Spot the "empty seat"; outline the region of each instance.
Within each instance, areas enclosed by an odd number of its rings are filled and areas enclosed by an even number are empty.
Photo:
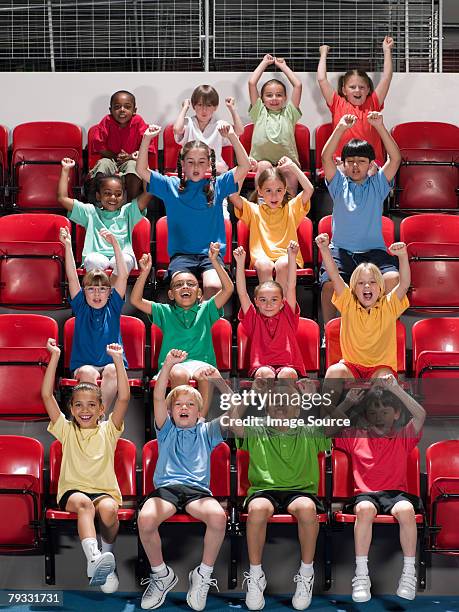
[[[404,218],[401,222],[400,227],[400,240],[407,244],[414,243],[437,243],[459,244],[459,217],[455,215],[429,213],[409,216]]]

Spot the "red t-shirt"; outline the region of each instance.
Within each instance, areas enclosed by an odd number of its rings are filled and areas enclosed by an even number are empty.
[[[262,366],[285,367],[292,367],[303,376],[307,375],[296,337],[299,323],[300,313],[298,303],[294,313],[285,299],[283,300],[284,307],[275,317],[267,317],[260,314],[252,303],[245,315],[241,309],[238,316],[250,340],[250,373]]]
[[[131,154],[139,149],[143,135],[148,126],[140,115],[134,115],[126,126],[122,127],[115,121],[111,115],[106,115],[95,128],[91,144],[91,153],[97,154],[105,150],[118,154],[123,150],[127,153]],[[153,139],[148,150],[152,151],[156,150]]]
[[[354,493],[371,492],[389,490],[399,490],[407,492],[407,460],[409,455],[421,438],[421,432],[416,433],[412,419],[407,425],[387,436],[378,437],[363,429],[349,429],[346,436],[334,439],[334,447],[346,451],[351,457],[355,488]]]
[[[376,161],[380,167],[386,162],[381,139],[374,127],[370,126],[366,119],[368,111],[381,111],[384,105],[381,106],[375,92],[368,96],[363,105],[359,106],[355,106],[350,103],[343,97],[334,92],[332,102],[329,106],[332,116],[333,130],[337,125],[343,115],[352,114],[357,117],[357,121],[353,127],[347,130],[342,137],[333,156],[337,157],[341,157],[342,148],[350,140],[355,138],[366,141],[372,145],[375,151]]]

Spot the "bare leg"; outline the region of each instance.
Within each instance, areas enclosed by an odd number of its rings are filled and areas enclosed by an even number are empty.
[[[278,379],[294,379],[294,380],[298,379],[298,375],[295,369],[288,367],[283,367],[278,373],[277,375]]]
[[[297,519],[298,527],[298,533],[301,549],[301,558],[304,563],[309,564],[313,562],[315,553],[316,542],[319,531],[319,524],[317,520],[317,513],[315,503],[310,499],[306,497],[299,497],[289,504],[287,511]]]
[[[126,189],[127,201],[130,202],[142,192],[142,179],[134,174],[130,173],[125,175],[124,180],[125,178],[125,185]]]
[[[69,498],[66,505],[66,511],[75,513],[78,515],[77,522],[77,527],[80,540],[88,538],[96,538],[96,531],[94,522],[95,514],[95,508],[93,503],[87,496],[82,493],[74,493]]]
[[[287,286],[288,261],[287,257],[281,256],[275,263],[276,277],[276,281],[282,286],[284,296],[286,296]]]
[[[254,374],[254,378],[257,379],[265,379],[269,378],[274,379],[275,375],[272,369],[267,367],[261,366],[263,367],[258,368]]]
[[[356,504],[355,509],[356,519],[354,527],[355,552],[356,556],[368,556],[368,554],[372,538],[372,531],[373,521],[377,513],[376,508],[370,501],[363,501]]]
[[[220,291],[222,287],[216,271],[213,269],[211,270],[207,270],[202,274],[203,288],[203,300],[207,300]]]
[[[187,370],[176,363],[171,370],[170,375],[170,380],[171,388],[175,388],[176,386],[183,385],[188,385],[190,378],[190,376]]]
[[[248,515],[246,527],[246,532],[249,561],[251,565],[261,565],[264,546],[265,545],[267,524],[268,520],[274,513],[274,508],[272,504],[268,499],[260,497],[250,501],[248,508]]]
[[[201,416],[205,418],[207,416],[212,399],[213,396],[214,386],[212,382],[212,378],[202,376],[203,369],[201,368],[194,373],[194,378],[198,384],[198,389],[201,394],[203,402],[203,406],[201,410]],[[217,369],[213,375],[214,378],[221,377],[221,376]]]
[[[334,306],[331,301],[334,292],[333,285],[331,281],[327,281],[322,285],[321,296],[321,301],[322,315],[324,326],[330,320],[336,317],[336,310]]]
[[[96,514],[99,520],[100,533],[103,540],[109,544],[113,543],[117,536],[119,530],[118,509],[118,505],[114,499],[110,497],[104,497],[95,503]]]
[[[334,409],[337,405],[341,397],[344,386],[344,379],[354,379],[354,377],[349,369],[343,363],[337,363],[330,366],[326,371],[323,389],[323,393],[329,393],[331,398],[331,405],[329,409]]]
[[[415,519],[415,514],[414,509],[411,503],[407,501],[400,501],[394,505],[390,513],[396,518],[399,523],[400,531],[400,541],[403,553],[405,557],[413,557],[416,555],[417,537],[417,529]]]
[[[264,282],[273,280],[274,263],[268,259],[257,259],[254,263],[254,269],[256,270],[259,281],[260,284]]]
[[[227,520],[225,512],[216,499],[208,497],[188,503],[185,510],[192,516],[200,520],[206,524],[206,530],[204,540],[202,563],[209,566],[214,566],[215,562],[224,539]]]
[[[107,411],[109,411],[116,396],[117,392],[117,380],[115,367],[113,363],[107,365],[104,369],[102,375],[101,388],[102,398],[102,402],[105,407]]]
[[[398,285],[399,281],[399,273],[394,271],[390,272],[387,272],[383,275],[385,292],[387,294]]]
[[[298,180],[295,174],[288,168],[284,168],[280,167],[281,171],[284,174],[287,185],[287,190],[289,194],[293,197],[297,195],[298,189]]]
[[[269,168],[272,168],[272,164],[268,161],[262,160],[257,162],[256,174],[254,180],[256,189],[258,186],[258,180],[261,173],[265,170]]]
[[[176,513],[176,509],[174,505],[168,501],[157,498],[149,498],[145,503],[138,517],[138,523],[139,535],[146,554],[152,567],[160,566],[163,562],[161,542],[158,530],[161,523]]]

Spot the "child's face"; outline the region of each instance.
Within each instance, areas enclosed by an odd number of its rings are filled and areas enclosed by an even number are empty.
[[[297,418],[299,414],[299,405],[288,402],[286,397],[283,398],[270,403],[267,405],[266,410],[267,413],[271,419],[289,419],[289,420]],[[279,394],[285,395],[281,391]]]
[[[349,177],[353,181],[357,183],[362,183],[367,179],[368,171],[370,167],[370,160],[366,157],[353,156],[351,157],[346,157],[344,163],[344,171],[345,175]]]
[[[357,75],[351,75],[346,81],[343,86],[343,94],[346,99],[350,103],[355,106],[359,106],[363,105],[367,98],[370,92],[370,88],[366,82],[363,78]]]
[[[124,202],[124,192],[122,184],[119,180],[114,178],[112,179],[105,179],[101,182],[100,191],[96,191],[96,199],[101,205],[103,209],[112,212],[120,209]]]
[[[192,273],[184,272],[175,275],[172,280],[168,294],[170,300],[175,301],[177,305],[185,309],[191,308],[201,297],[201,292],[198,281]]]
[[[374,306],[379,298],[380,293],[380,289],[373,273],[369,270],[364,269],[360,271],[355,288],[355,294],[360,304],[367,310]]]
[[[273,209],[280,207],[283,201],[286,192],[286,188],[282,182],[282,181],[276,178],[266,179],[261,187],[258,187],[258,195],[264,200],[264,204],[268,206]]]
[[[186,179],[197,182],[205,178],[206,173],[210,170],[210,162],[207,151],[204,149],[191,149],[186,155],[183,161],[183,169]]]
[[[379,402],[375,402],[368,407],[365,412],[366,418],[371,427],[376,430],[379,435],[386,435],[389,433],[400,416],[400,412],[392,407],[391,405],[384,405]]]
[[[200,412],[194,396],[192,394],[185,391],[178,394],[173,402],[171,406],[171,414],[175,424],[177,427],[186,428],[194,427],[200,417]]]
[[[96,427],[105,410],[97,395],[93,391],[81,390],[73,393],[71,407],[71,412],[74,419],[81,429],[90,429]]]
[[[135,114],[136,110],[132,96],[124,93],[119,93],[114,97],[110,111],[111,115],[116,122],[123,127],[127,125]]]
[[[285,105],[287,101],[286,93],[284,88],[281,84],[277,83],[271,83],[264,87],[262,101],[265,106],[268,110],[275,111],[280,111]]]
[[[198,101],[193,108],[193,109],[200,124],[208,124],[212,118],[213,115],[216,111],[218,107],[214,106],[205,104],[202,100]]]
[[[276,287],[265,287],[258,290],[257,296],[254,300],[256,306],[260,313],[268,317],[272,317],[277,315],[282,310],[283,306],[282,294],[280,289]]]
[[[96,286],[94,285],[86,286],[85,284],[84,288],[84,292],[87,304],[91,307],[95,309],[100,309],[104,307],[107,303],[109,298],[111,289],[109,286],[101,285]]]

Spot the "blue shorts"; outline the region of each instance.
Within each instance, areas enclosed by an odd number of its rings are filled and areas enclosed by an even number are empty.
[[[180,254],[180,253],[172,256],[168,267],[167,278],[170,282],[171,276],[177,272],[190,272],[199,279],[201,277],[202,273],[208,270],[214,269],[211,261],[207,254],[206,255],[202,254],[197,255],[189,254]],[[218,260],[221,266],[225,266],[222,259],[219,255]]]
[[[337,247],[330,247],[331,254],[338,268],[338,270],[345,283],[349,284],[350,278],[356,267],[362,263],[373,263],[379,268],[382,274],[393,271],[398,272],[398,258],[390,255],[387,251],[380,249],[375,249],[365,252],[354,253]],[[323,265],[322,264],[320,271],[319,279],[321,288],[325,282],[330,281],[329,277]]]

